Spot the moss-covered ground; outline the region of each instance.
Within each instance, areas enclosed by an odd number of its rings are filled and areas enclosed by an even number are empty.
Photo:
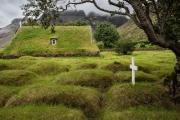
[[[166,50],[167,51],[137,51],[130,55],[118,55],[112,52],[102,52],[100,57],[40,57],[24,56],[17,59],[0,59],[0,118],[4,120],[73,120],[84,120],[88,119],[93,120],[152,120],[158,119],[167,120],[176,120],[180,118],[180,105],[176,104],[169,100],[168,93],[168,87],[163,85],[164,78],[170,74],[176,62],[174,54],[170,51]],[[131,71],[129,67],[131,63],[131,57],[135,56],[135,64],[140,68],[136,73],[136,86],[131,85]]]

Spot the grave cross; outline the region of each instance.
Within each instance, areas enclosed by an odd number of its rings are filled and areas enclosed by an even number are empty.
[[[134,57],[132,57],[132,65],[131,63],[130,67],[132,70],[132,84],[135,85],[135,70],[139,70],[138,69],[137,65],[136,67],[134,61]]]

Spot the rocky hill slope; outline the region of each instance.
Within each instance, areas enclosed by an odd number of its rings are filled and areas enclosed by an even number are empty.
[[[22,18],[17,18],[13,20],[12,20],[11,24],[5,27],[0,29],[0,49],[6,47],[11,41],[19,27],[19,23],[21,19]]]

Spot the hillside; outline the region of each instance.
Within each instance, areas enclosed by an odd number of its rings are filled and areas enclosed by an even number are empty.
[[[56,33],[52,34],[50,30],[51,29],[44,30],[43,28],[39,27],[34,27],[24,26],[19,29],[19,30],[9,46],[4,49],[1,53],[2,57],[6,57],[10,56],[14,57],[18,57],[26,55],[41,56],[87,56],[85,55],[91,56],[95,56],[99,55],[99,50],[97,46],[93,44],[90,43],[90,27],[88,26],[80,26],[82,27],[74,26],[68,26],[62,27],[64,26],[59,26],[55,27]],[[57,41],[55,45],[50,44],[50,38],[54,38],[58,40]]]
[[[130,39],[134,41],[142,41],[140,40],[146,41],[147,39],[147,37],[143,30],[142,30],[136,26],[132,20],[131,19],[129,20],[124,24],[118,28],[117,29],[121,37],[121,38],[126,39]]]
[[[19,21],[22,19],[18,18],[15,18],[17,19],[12,20],[11,24],[9,24],[9,25],[5,27],[0,29],[0,49],[4,48],[8,45],[9,45],[14,36],[16,32],[19,27]]]
[[[90,25],[95,29],[96,26],[102,22],[105,21],[109,22],[113,24],[117,27],[118,27],[125,23],[128,19],[125,17],[120,15],[110,16],[109,14],[103,15],[93,12],[90,12],[86,15],[84,11],[83,10],[79,10],[75,12],[76,11],[71,10],[67,10],[69,11],[66,11],[62,13],[61,14],[57,20],[57,22],[64,23],[75,22],[79,20],[85,21],[86,22]]]

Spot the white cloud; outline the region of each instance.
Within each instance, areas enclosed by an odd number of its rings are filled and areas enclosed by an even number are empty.
[[[22,12],[20,6],[25,3],[26,3],[26,0],[0,0],[0,28],[4,27],[11,23],[11,22],[13,19],[23,17],[22,14]]]
[[[20,6],[21,6],[26,3],[27,3],[27,0],[0,0],[0,28],[4,27],[11,23],[12,20],[16,18],[21,18],[23,17],[22,12]],[[101,14],[105,14],[106,13],[99,10],[95,7],[94,6],[94,5],[90,3],[86,3],[84,4],[78,5],[76,6],[78,10],[83,10],[87,13],[86,14],[90,12],[91,11],[93,11]],[[118,8],[111,6],[108,4],[107,0],[97,0],[97,2],[100,6],[100,7],[110,10],[118,10]]]

